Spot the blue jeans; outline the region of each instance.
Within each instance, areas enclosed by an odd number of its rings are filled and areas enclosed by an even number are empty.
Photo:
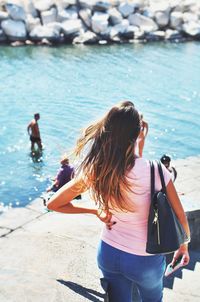
[[[146,302],[161,302],[163,295],[163,276],[166,264],[165,263],[165,258],[163,255],[141,256],[136,255],[125,252],[115,248],[101,241],[99,245],[98,254],[98,265],[103,274],[104,278],[108,281],[109,292],[109,296],[110,302],[132,302],[132,294],[134,285],[136,285],[138,289],[141,301]]]

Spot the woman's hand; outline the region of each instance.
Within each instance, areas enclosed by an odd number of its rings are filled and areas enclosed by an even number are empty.
[[[101,221],[105,223],[107,228],[110,230],[111,230],[113,225],[117,223],[115,221],[111,221],[112,217],[112,213],[109,211],[105,211],[101,209],[98,209],[97,212],[97,216]]]
[[[181,257],[182,257],[181,264],[182,262],[183,266],[185,266],[189,263],[190,259],[189,253],[188,250],[188,244],[186,243],[187,244],[182,244],[178,250],[174,253],[172,264],[173,265],[178,258]]]

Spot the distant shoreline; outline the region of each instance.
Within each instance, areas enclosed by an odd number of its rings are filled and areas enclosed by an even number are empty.
[[[59,1],[54,0],[42,1],[15,1],[14,4],[8,0],[5,0],[0,6],[0,45],[9,45],[13,46],[30,45],[52,45],[75,44],[91,44],[134,43],[140,43],[160,41],[182,42],[189,41],[200,41],[200,3],[184,1],[166,1],[162,3],[144,0],[132,1],[112,1],[80,0]]]

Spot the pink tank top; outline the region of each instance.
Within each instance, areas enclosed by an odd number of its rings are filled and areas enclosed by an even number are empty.
[[[137,158],[134,166],[131,171],[127,174],[128,180],[132,183],[132,187],[130,192],[126,193],[126,198],[129,203],[133,204],[134,212],[118,212],[114,210],[111,210],[112,214],[112,221],[116,221],[111,230],[109,230],[104,226],[101,237],[103,241],[112,246],[123,251],[137,255],[145,255],[147,256],[151,254],[146,253],[147,227],[148,218],[150,203],[150,165],[149,161],[142,158]],[[161,190],[161,184],[159,175],[157,167],[155,167],[155,190]],[[162,165],[163,172],[166,186],[169,182],[171,178],[170,172]]]

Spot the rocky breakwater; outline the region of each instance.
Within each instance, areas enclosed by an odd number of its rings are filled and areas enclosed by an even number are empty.
[[[169,0],[157,1],[135,0],[123,1],[69,0],[6,0],[0,2],[0,43],[8,43],[12,45],[31,44],[49,44],[74,43],[93,44],[133,42],[144,41],[161,41],[159,40],[173,41],[200,40],[200,1],[184,0]]]

